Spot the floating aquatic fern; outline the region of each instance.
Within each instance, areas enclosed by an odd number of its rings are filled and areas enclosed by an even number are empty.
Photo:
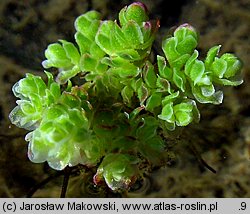
[[[174,131],[177,127],[183,127],[200,120],[200,114],[196,103],[222,104],[223,96],[222,91],[217,90],[218,86],[236,86],[242,83],[240,72],[242,65],[240,61],[235,55],[226,53],[219,57],[220,45],[212,47],[203,61],[199,58],[199,53],[196,48],[198,44],[198,33],[190,24],[184,24],[175,29],[174,34],[163,40],[162,47],[164,56],[157,55],[157,63],[150,61],[151,48],[159,25],[159,21],[149,20],[146,7],[141,3],[137,2],[123,8],[120,12],[118,21],[102,21],[98,12],[90,11],[77,18],[75,22],[75,44],[62,40],[57,43],[50,44],[45,51],[46,59],[42,63],[48,78],[47,85],[41,77],[28,74],[13,86],[13,93],[18,98],[17,105],[11,112],[9,116],[12,123],[19,127],[30,131],[25,138],[29,143],[28,158],[35,163],[47,162],[53,169],[60,170],[80,164],[89,167],[96,167],[96,173],[93,180],[97,185],[105,181],[111,190],[129,189],[149,166],[163,166],[167,158],[165,149],[168,142],[161,133]],[[56,80],[48,70],[53,67],[58,69]],[[78,85],[72,77],[84,78],[84,84]]]

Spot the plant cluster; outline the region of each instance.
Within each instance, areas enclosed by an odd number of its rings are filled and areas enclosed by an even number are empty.
[[[12,123],[19,127],[30,131],[25,138],[29,143],[28,150],[28,157],[32,162],[39,163],[47,161],[50,167],[56,170],[60,170],[80,164],[90,168],[95,167],[96,173],[93,179],[95,184],[101,184],[104,180],[111,190],[128,189],[143,173],[145,163],[150,166],[161,166],[165,163],[167,141],[161,133],[174,131],[177,127],[182,127],[194,122],[199,122],[200,116],[197,103],[221,104],[223,99],[223,93],[217,87],[226,85],[235,86],[242,84],[240,73],[242,65],[240,61],[235,55],[228,53],[219,56],[220,45],[212,47],[208,52],[204,60],[199,59],[199,53],[197,49],[199,35],[195,29],[188,24],[184,24],[175,29],[174,33],[162,41],[163,56],[157,55],[155,63],[150,58],[152,45],[159,25],[159,21],[149,20],[146,7],[142,3],[136,2],[120,10],[118,21],[106,20],[102,21],[98,12],[90,11],[82,15],[75,20],[75,44],[64,40],[49,45],[45,51],[46,60],[42,62],[47,78],[47,84],[41,77],[28,74],[13,86],[14,95],[18,98],[17,105],[11,112],[9,116]],[[49,72],[50,68],[58,69],[57,79]]]

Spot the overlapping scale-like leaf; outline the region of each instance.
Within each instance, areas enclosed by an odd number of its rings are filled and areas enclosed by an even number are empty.
[[[163,50],[166,57],[171,67],[175,67],[177,71],[181,69],[181,68],[186,62],[192,54],[198,43],[198,36],[196,32],[190,25],[186,24],[184,24],[177,28],[174,33],[174,36],[164,40],[163,45]]]
[[[200,117],[200,115],[195,102],[194,100],[186,99],[185,99],[180,103],[176,104],[175,105],[173,101],[170,101],[174,98],[166,100],[165,101],[164,106],[163,106],[161,114],[157,116],[162,120],[166,121],[166,127],[170,130],[174,130],[176,126],[186,126],[192,122],[193,121],[198,122]]]
[[[101,164],[98,168],[97,171],[96,175],[94,177],[94,181],[97,185],[98,184],[104,179],[109,188],[113,190],[126,189],[128,189],[133,183],[136,179],[136,176],[138,176],[137,160],[138,159],[133,156],[126,154],[108,154],[110,155],[106,155]]]
[[[219,57],[218,56],[219,51],[221,46],[215,46],[208,51],[207,56],[205,60],[205,64],[206,68],[209,72],[209,75],[213,81],[217,84],[222,85],[228,85],[235,86],[239,85],[243,82],[242,78],[240,74],[242,66],[242,65],[241,61],[234,55],[230,53],[226,53]]]
[[[61,94],[60,90],[60,86],[56,83],[51,83],[47,86],[44,82],[41,77],[30,74],[26,74],[26,77],[18,81],[12,88],[13,92],[16,97],[21,98],[17,102],[18,105],[10,112],[9,117],[12,123],[19,127],[31,130],[35,129],[37,127],[43,116],[45,109],[57,100],[58,100]],[[46,73],[49,79],[51,79],[51,73]]]
[[[138,2],[136,2],[129,5],[130,6],[125,6],[119,13],[119,21],[121,26],[125,26],[131,19],[140,25],[141,25],[149,19],[147,14],[147,10],[146,6],[142,3]]]
[[[80,72],[79,66],[78,65],[80,57],[79,53],[76,47],[72,43],[62,40],[61,39],[61,44],[59,43],[50,44],[45,51],[45,56],[47,59],[42,62],[43,67],[47,69],[47,68],[54,67],[59,68],[61,71],[58,76],[57,80],[60,84],[64,84],[65,83],[71,78]]]
[[[39,163],[47,161],[50,166],[51,167],[57,170],[61,170],[68,166],[74,166],[78,164],[91,165],[95,164],[100,158],[102,154],[101,145],[92,136],[88,129],[88,121],[82,110],[75,108],[71,109],[69,106],[61,104],[57,104],[48,108],[42,119],[40,126],[35,130],[26,136],[26,140],[29,141],[29,149],[28,154],[29,158],[32,162]]]
[[[159,72],[161,78],[166,79],[169,83],[169,92],[171,95],[171,88],[182,92],[182,96],[187,97],[194,98],[201,103],[207,103],[218,104],[222,103],[223,97],[223,93],[220,91],[216,91],[216,84],[223,85],[238,85],[242,83],[242,80],[240,76],[240,72],[242,65],[239,59],[232,54],[225,53],[220,58],[218,55],[221,45],[215,46],[208,51],[207,56],[204,62],[198,59],[198,51],[194,49],[197,45],[198,34],[194,31],[196,30],[189,25],[185,24],[176,29],[173,36],[167,39],[163,43],[163,50],[166,57],[167,61],[162,57],[158,55],[157,59]]]
[[[94,80],[98,75],[102,75],[107,70],[107,66],[100,61],[104,57],[105,53],[96,43],[95,38],[99,28],[101,22],[100,19],[100,15],[98,12],[94,11],[90,11],[78,17],[75,22],[75,27],[77,31],[75,35],[75,39],[78,46],[80,50],[81,55],[79,63],[79,67],[82,72],[91,72],[85,77],[89,80]]]
[[[47,59],[43,61],[42,65],[46,68],[55,67],[59,69],[60,73],[58,74],[57,81],[61,84],[65,83],[80,72],[86,72],[91,71],[97,73],[103,72],[108,68],[99,61],[105,54],[95,42],[95,37],[99,27],[100,23],[100,14],[95,11],[90,11],[78,17],[75,22],[75,27],[77,31],[75,35],[75,39],[78,46],[78,48],[72,43],[62,40],[58,43],[50,44],[47,48],[45,52],[45,56]]]
[[[139,3],[135,3],[121,10],[119,17],[119,24],[115,21],[103,21],[101,25],[95,38],[97,44],[108,56],[101,61],[110,67],[109,71],[113,74],[119,76],[123,78],[128,78],[135,77],[141,72],[142,64],[143,60],[149,55],[155,33],[158,27],[157,23],[152,21],[148,21],[148,17],[144,5]]]

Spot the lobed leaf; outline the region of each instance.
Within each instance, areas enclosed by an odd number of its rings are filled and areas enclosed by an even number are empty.
[[[124,101],[126,102],[124,103],[130,103],[131,101],[132,95],[133,97],[134,91],[132,90],[133,89],[127,86],[126,86],[122,89],[121,94],[122,96]]]
[[[45,51],[45,56],[47,59],[42,62],[43,67],[46,68],[54,67],[59,68],[68,68],[72,66],[71,60],[67,57],[66,52],[62,46],[62,45],[58,43],[53,43],[55,44],[50,44]]]
[[[65,51],[67,58],[70,59],[72,64],[77,65],[79,63],[80,55],[76,47],[75,47],[73,43],[68,42],[64,40],[59,40],[62,44],[62,46]]]
[[[111,154],[113,153],[106,155],[97,170],[97,172],[94,177],[94,180],[95,184],[101,183],[99,182],[104,179],[109,188],[115,191],[122,189],[127,189],[132,185],[135,180],[135,178],[138,174],[138,170],[136,166],[137,160],[134,156],[132,156],[125,154]]]
[[[209,50],[206,57],[204,62],[205,64],[206,69],[209,69],[213,62],[215,58],[218,54],[220,50],[221,46],[222,45],[218,45],[216,46],[215,46],[209,49]]]
[[[221,59],[226,61],[227,65],[227,68],[223,76],[226,78],[229,78],[234,76],[239,73],[242,68],[242,63],[235,55],[228,53],[226,53],[221,56]]]
[[[158,92],[154,93],[147,99],[145,108],[147,108],[145,109],[151,112],[153,112],[155,108],[160,106],[162,101],[162,97],[161,93],[156,93]]]
[[[100,20],[100,14],[96,11],[90,11],[78,17],[75,21],[75,29],[79,32],[85,37],[91,41],[95,40],[94,39],[100,24],[99,18]]]
[[[157,77],[155,73],[154,66],[148,61],[147,61],[144,66],[143,71],[142,70],[144,80],[148,87],[153,88],[157,87],[156,86]]]
[[[170,68],[169,66],[168,68],[166,61],[164,57],[157,55],[157,62],[159,73],[161,77],[166,79],[168,80],[172,80],[173,73],[171,69]]]
[[[131,20],[135,22],[140,25],[144,22],[147,21],[148,21],[147,9],[145,5],[143,3],[137,2],[135,2],[125,7],[119,12],[119,19],[121,26],[123,26],[127,24],[127,22],[131,21]]]
[[[122,29],[124,35],[128,46],[129,47],[136,49],[139,45],[143,43],[143,35],[139,26],[136,22],[132,21],[129,21]]]

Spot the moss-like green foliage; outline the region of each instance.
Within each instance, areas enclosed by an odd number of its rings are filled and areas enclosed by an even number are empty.
[[[212,47],[204,60],[198,59],[199,55],[197,48],[199,35],[195,29],[188,24],[181,25],[167,39],[163,40],[162,47],[164,55],[156,57],[157,62],[152,62],[150,57],[151,49],[159,25],[158,21],[149,20],[146,7],[141,3],[136,2],[122,9],[119,14],[119,19],[115,21],[108,20],[102,21],[98,12],[90,11],[77,18],[75,22],[75,44],[62,40],[57,43],[50,44],[45,51],[46,59],[42,63],[48,78],[47,84],[38,76],[28,74],[13,86],[13,93],[18,98],[17,105],[9,115],[11,122],[17,126],[29,130],[26,139],[29,143],[28,155],[31,161],[38,163],[47,161],[52,168],[59,170],[80,164],[90,167],[96,167],[96,173],[94,177],[95,184],[101,184],[103,180],[112,190],[127,189],[147,170],[151,167],[164,165],[167,158],[165,132],[170,132],[176,128],[186,126],[193,122],[199,122],[200,118],[197,102],[205,104],[221,104],[223,99],[223,92],[218,90],[218,86],[236,86],[242,83],[240,73],[242,65],[239,59],[229,52],[219,56],[220,45]],[[56,80],[48,70],[53,67],[58,69]],[[77,77],[84,81],[76,81]]]

